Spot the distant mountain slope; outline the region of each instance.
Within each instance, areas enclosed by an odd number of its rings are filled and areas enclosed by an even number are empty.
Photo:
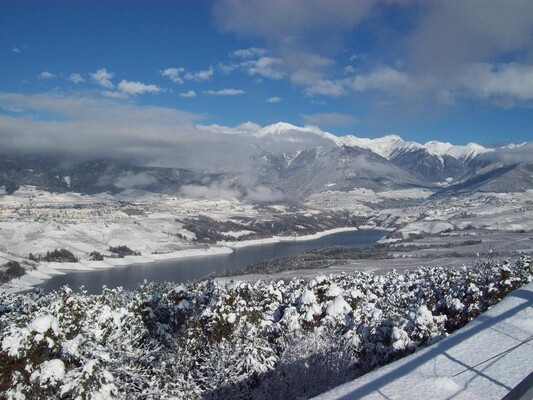
[[[173,168],[140,167],[124,161],[99,160],[77,161],[71,158],[33,155],[26,156],[0,156],[0,186],[6,186],[6,191],[10,192],[22,185],[31,185],[43,190],[60,193],[64,192],[95,193],[108,191],[114,193],[125,189],[138,188],[158,192],[177,192],[181,185],[195,180],[195,174],[189,170]]]
[[[472,173],[474,170],[462,161],[448,155],[436,156],[430,153],[425,149],[419,149],[410,151],[398,151],[393,154],[390,160],[396,165],[428,182],[443,182],[447,180],[456,180]]]
[[[446,188],[445,192],[472,192],[476,191],[501,193],[510,192],[518,192],[533,189],[533,164],[514,164],[512,165],[504,165],[494,169],[486,173],[475,175],[463,182]]]
[[[224,187],[237,188],[236,193],[252,192],[259,186],[271,188],[278,193],[281,188],[288,197],[302,198],[310,194],[328,190],[348,191],[358,188],[368,188],[376,191],[412,187],[441,188],[447,193],[481,190],[503,192],[523,191],[533,187],[533,180],[530,163],[533,159],[528,152],[533,145],[526,143],[491,149],[471,142],[463,147],[432,140],[424,144],[404,140],[398,135],[389,135],[374,139],[356,137],[351,135],[339,137],[311,126],[300,127],[282,122],[262,128],[250,122],[234,129],[215,125],[201,127],[217,135],[233,135],[232,147],[219,148],[215,142],[206,141],[201,148],[190,149],[189,158],[195,162],[181,165],[178,156],[172,168],[145,167],[122,161],[98,160],[80,161],[73,157],[28,155],[24,156],[0,155],[0,186],[5,186],[7,192],[11,192],[21,185],[33,185],[42,189],[59,192],[72,191],[91,193],[106,191],[114,193],[126,189],[134,188],[160,192],[178,192],[185,183],[200,186],[222,183]],[[199,170],[183,169],[183,165],[193,166]]]
[[[326,190],[338,190],[345,191],[357,188],[367,188],[379,191],[389,189],[416,186],[420,185],[420,180],[400,168],[384,158],[368,150],[357,147],[348,147],[344,146],[336,148],[324,153],[313,152],[309,151],[302,153],[293,161],[292,169],[288,175],[280,184],[286,193],[293,195],[306,195]],[[305,161],[300,159],[305,157]]]

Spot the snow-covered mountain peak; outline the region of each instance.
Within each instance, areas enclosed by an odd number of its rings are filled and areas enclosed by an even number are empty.
[[[455,158],[464,160],[472,158],[485,153],[493,151],[494,149],[486,148],[476,143],[469,143],[464,146],[453,145],[447,142],[430,141],[424,145],[425,149],[431,154],[440,157],[447,155]]]
[[[486,148],[476,143],[469,143],[463,146],[454,145],[448,142],[442,142],[434,140],[422,144],[412,141],[406,141],[396,134],[391,134],[378,138],[362,138],[352,135],[336,136],[315,126],[307,125],[303,127],[284,122],[280,122],[262,127],[249,121],[235,127],[227,127],[216,125],[198,126],[198,128],[216,133],[235,134],[246,136],[252,136],[280,144],[289,142],[293,147],[299,144],[305,144],[305,148],[327,146],[325,147],[335,146],[358,147],[369,150],[385,158],[390,160],[403,154],[422,150],[432,156],[439,158],[442,162],[444,157],[449,156],[461,161],[470,160],[482,154],[495,151],[491,148]],[[504,149],[520,147],[520,145],[506,145]],[[294,152],[299,149],[290,149]]]
[[[289,123],[281,122],[277,122],[279,123],[272,124],[264,127],[259,130],[255,135],[259,137],[269,135],[277,135],[282,134],[288,132],[292,130],[302,130],[303,128],[293,125]]]
[[[311,126],[307,125],[303,127],[299,127],[288,123],[283,122],[280,122],[267,126],[261,129],[254,135],[258,137],[263,137],[271,135],[282,135],[292,133],[307,133],[316,135],[326,139],[331,140],[336,143],[338,138],[331,134],[322,130],[315,126]]]
[[[400,149],[416,149],[422,147],[417,143],[404,141],[400,136],[393,134],[374,139],[364,138],[359,138],[351,135],[340,137],[339,141],[343,146],[353,147],[355,146],[367,149],[385,158],[390,159],[391,156]]]
[[[437,157],[441,159],[445,156],[450,156],[457,159],[464,160],[470,159],[484,153],[492,151],[494,149],[487,148],[475,143],[470,143],[464,146],[460,146],[454,145],[448,142],[433,141],[429,141],[423,144],[412,141],[405,141],[399,136],[394,134],[390,134],[379,138],[374,139],[360,138],[350,135],[338,138],[338,142],[342,145],[351,147],[356,146],[371,150],[385,158],[390,159],[402,153],[424,150],[429,154]]]
[[[423,146],[426,150],[429,153],[433,155],[441,157],[449,153],[450,150],[454,147],[451,143],[447,142],[441,142],[433,140],[434,141],[429,141],[424,144]]]
[[[394,134],[388,134],[381,138],[382,139],[386,139],[387,141],[396,142],[400,142],[398,141],[404,142],[402,138],[398,135]]]

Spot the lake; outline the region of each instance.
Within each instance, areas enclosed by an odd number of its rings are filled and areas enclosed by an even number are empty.
[[[117,266],[110,268],[91,271],[73,271],[63,275],[55,276],[38,286],[48,292],[67,285],[74,289],[84,286],[87,291],[94,294],[101,293],[102,286],[113,288],[120,286],[126,289],[134,289],[145,280],[159,282],[170,281],[179,283],[204,278],[213,273],[221,273],[227,270],[242,268],[254,263],[265,260],[298,254],[306,251],[330,246],[365,247],[373,244],[388,233],[384,231],[374,230],[359,230],[336,233],[312,240],[281,242],[249,246],[235,249],[233,253],[194,257],[125,266]]]

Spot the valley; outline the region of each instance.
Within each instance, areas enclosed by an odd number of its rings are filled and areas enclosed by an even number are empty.
[[[64,371],[62,390],[71,391],[77,368],[71,368],[67,360],[103,367],[97,386],[104,398],[126,393],[135,397],[145,390],[129,385],[131,378],[144,387],[153,384],[157,393],[175,393],[179,397],[232,397],[245,392],[245,398],[270,398],[282,389],[287,398],[316,395],[442,339],[531,280],[531,256],[533,252],[533,165],[522,160],[529,143],[488,148],[474,144],[459,146],[432,141],[421,145],[392,135],[376,139],[334,136],[315,128],[279,123],[245,135],[235,144],[233,165],[197,169],[190,165],[145,165],[117,159],[77,159],[68,155],[2,155],[0,159],[0,316],[5,325],[0,358],[4,364],[38,354],[42,337],[31,333],[43,331],[53,352],[23,381],[23,392],[33,394],[32,379],[46,380],[51,371]],[[5,379],[24,373],[13,367],[0,374]],[[185,369],[167,370],[166,360]],[[138,369],[147,356],[156,362]],[[515,373],[510,380],[514,386],[523,374]],[[82,381],[94,385],[95,378],[87,375]],[[83,342],[79,349],[69,338]],[[85,326],[83,333],[78,332],[78,322]]]
[[[361,260],[356,257],[321,257],[326,270],[306,269],[307,261],[291,262],[291,271],[283,271],[285,267],[275,273],[252,275],[248,279],[308,276],[318,273],[337,273],[355,270],[374,271],[404,270],[421,265],[458,265],[492,257],[512,257],[522,253],[531,254],[533,245],[533,190],[517,193],[474,193],[441,199],[428,189],[407,189],[376,192],[369,189],[356,189],[346,192],[330,190],[312,195],[304,202],[288,204],[266,204],[261,206],[238,199],[200,199],[131,189],[115,195],[103,194],[84,195],[73,193],[54,194],[27,186],[10,195],[1,196],[2,212],[0,223],[0,264],[16,260],[27,270],[26,275],[3,286],[10,292],[29,288],[62,271],[108,268],[114,265],[125,265],[229,252],[235,247],[308,236],[341,228],[384,229],[390,232],[381,244],[388,249],[369,254]],[[29,254],[38,255],[60,248],[68,249],[79,261],[75,263],[37,262],[29,260]],[[108,249],[115,246],[125,246],[141,255],[118,258]],[[95,252],[102,255],[102,260],[94,260],[90,255]]]

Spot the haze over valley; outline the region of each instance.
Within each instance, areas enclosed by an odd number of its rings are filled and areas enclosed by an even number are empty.
[[[531,389],[532,286],[533,220],[533,32],[531,3],[523,0],[446,2],[392,1],[220,1],[214,2],[75,4],[19,2],[2,6],[0,48],[0,270],[0,398],[130,399],[197,398],[218,399],[383,398],[494,399]]]

